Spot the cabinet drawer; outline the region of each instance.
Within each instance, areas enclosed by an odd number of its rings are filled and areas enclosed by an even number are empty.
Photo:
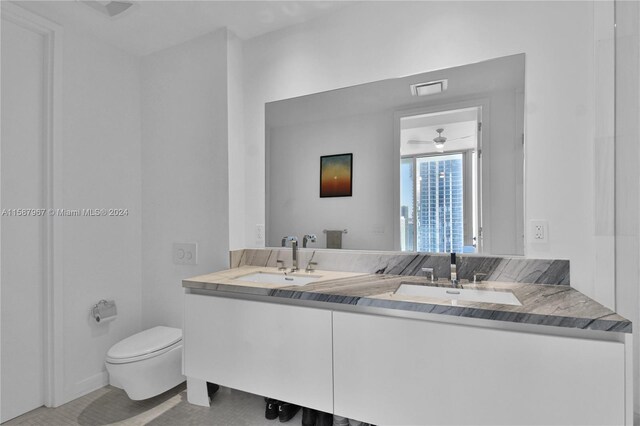
[[[514,424],[549,424],[576,425],[599,424],[624,424],[625,378],[625,356],[623,343],[544,335],[368,315],[334,312],[334,408],[336,414],[378,424],[472,424],[477,425]]]
[[[185,304],[184,367],[186,376],[198,378],[251,393],[267,396],[328,412],[333,412],[332,375],[332,320],[331,311],[203,295],[185,294]]]

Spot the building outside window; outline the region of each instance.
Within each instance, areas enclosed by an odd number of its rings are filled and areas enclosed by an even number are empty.
[[[417,251],[426,252],[464,252],[464,246],[464,155],[460,153],[404,158],[401,166],[402,182],[401,195],[402,199],[401,214],[401,242],[402,250],[413,251],[414,242],[417,242]],[[417,239],[413,235],[417,234]]]
[[[417,186],[418,199],[416,203],[418,222],[417,245],[418,251],[429,252],[462,252],[464,243],[463,204],[463,177],[462,154],[454,154],[419,158],[415,161],[419,172]]]

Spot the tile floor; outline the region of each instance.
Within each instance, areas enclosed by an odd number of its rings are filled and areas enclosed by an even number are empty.
[[[215,395],[210,408],[200,407],[188,404],[186,400],[186,385],[182,384],[156,397],[142,401],[131,401],[122,390],[109,386],[102,388],[57,408],[39,408],[2,424],[2,426],[65,426],[69,425],[96,426],[108,425],[133,426],[151,425],[156,426],[206,426],[210,425],[231,426],[276,426],[281,424],[278,420],[265,420],[264,415],[264,399],[260,396],[222,387]],[[301,424],[301,411],[285,425],[297,426]],[[640,414],[634,413],[634,425],[640,425]]]
[[[89,426],[118,425],[189,426],[221,425],[274,426],[282,424],[277,420],[265,420],[264,415],[265,404],[263,397],[221,387],[215,395],[210,408],[196,406],[186,403],[186,385],[182,384],[156,397],[142,401],[131,401],[122,390],[109,386],[100,389],[57,408],[48,408],[42,407],[6,422],[2,426],[24,425],[29,426],[59,426],[76,425]],[[301,425],[301,410],[286,425]]]

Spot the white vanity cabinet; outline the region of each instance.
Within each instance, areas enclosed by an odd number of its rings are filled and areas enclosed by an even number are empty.
[[[194,294],[185,294],[184,352],[184,374],[189,378],[195,378],[252,393],[271,397],[328,412],[333,412],[332,337],[332,312],[328,310],[283,305]]]
[[[450,319],[446,322],[395,317],[187,293],[185,297],[184,350],[184,373],[188,379],[189,402],[207,406],[206,381],[379,425],[435,425],[458,424],[489,425],[543,424],[547,425],[632,424],[631,359],[631,334],[552,327],[513,325],[495,321]]]
[[[545,335],[362,314],[333,312],[334,373],[334,412],[339,415],[377,424],[445,425],[450,424],[496,425],[537,424],[585,425],[590,424],[625,424],[625,343]]]

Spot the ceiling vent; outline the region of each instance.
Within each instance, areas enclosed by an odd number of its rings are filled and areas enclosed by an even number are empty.
[[[109,18],[113,19],[117,17],[121,17],[125,12],[129,12],[133,10],[135,6],[133,2],[127,1],[113,1],[91,0],[79,0],[84,4],[97,11],[103,15]]]
[[[444,79],[442,80],[434,81],[422,83],[418,83],[410,85],[411,92],[412,96],[423,96],[435,94],[440,93],[446,90],[448,85],[448,79]]]

